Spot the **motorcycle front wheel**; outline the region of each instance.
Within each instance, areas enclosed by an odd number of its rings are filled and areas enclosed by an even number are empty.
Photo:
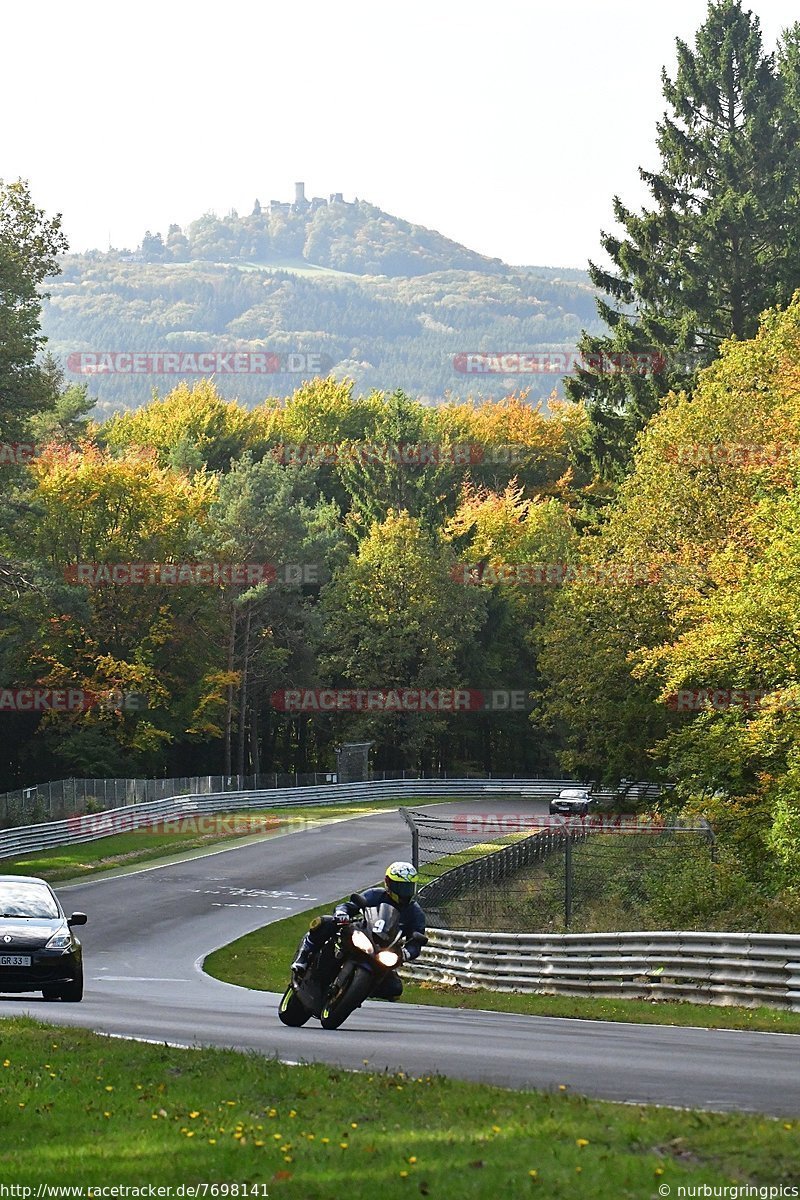
[[[338,1029],[351,1013],[366,999],[373,987],[374,979],[371,972],[363,968],[355,971],[352,976],[350,982],[337,992],[334,983],[334,995],[326,1004],[321,1013],[320,1020],[324,1029]]]
[[[311,1013],[301,1002],[296,995],[291,984],[286,990],[281,1000],[278,1011],[279,1018],[286,1026],[299,1027],[303,1025],[309,1020]]]

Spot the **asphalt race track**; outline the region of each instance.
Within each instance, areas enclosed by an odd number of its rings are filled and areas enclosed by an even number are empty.
[[[800,1114],[800,1039],[788,1035],[596,1022],[368,1002],[338,1031],[325,1031],[314,1021],[298,1031],[282,1026],[276,1012],[278,996],[226,985],[203,974],[200,964],[209,952],[262,925],[376,882],[391,859],[409,856],[409,833],[398,814],[385,812],[284,835],[169,865],[58,888],[65,909],[87,911],[90,923],[81,933],[85,953],[86,995],[79,1006],[11,995],[0,997],[0,1017],[24,1014],[64,1024],[79,1024],[102,1032],[188,1045],[208,1044],[256,1050],[289,1062],[322,1061],[355,1069],[396,1069],[418,1074],[434,1072],[507,1086],[555,1090],[561,1084],[589,1096],[624,1101],[793,1116]],[[460,801],[436,808],[438,812],[545,812],[545,804]]]

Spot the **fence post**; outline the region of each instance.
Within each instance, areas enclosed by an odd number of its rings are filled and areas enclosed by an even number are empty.
[[[409,812],[406,808],[401,807],[397,810],[408,826],[411,832],[411,859],[412,863],[415,868],[419,868],[419,830]]]
[[[564,902],[565,928],[569,927],[572,913],[573,873],[572,848],[571,830],[565,830],[565,887]]]

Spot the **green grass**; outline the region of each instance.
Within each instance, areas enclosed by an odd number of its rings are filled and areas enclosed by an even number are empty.
[[[534,1015],[585,1019],[790,1033],[800,1033],[800,1014],[764,1007],[756,1009],[663,1001],[634,1001],[600,997],[572,997],[500,992],[426,983],[414,984],[406,981],[401,1002]],[[282,992],[286,985],[295,949],[312,916],[330,911],[333,905],[326,905],[276,922],[249,934],[209,955],[204,962],[204,969],[215,977],[250,989]]]
[[[110,1039],[75,1028],[48,1027],[24,1018],[4,1021],[0,1073],[4,1115],[0,1175],[4,1184],[114,1185],[259,1184],[257,1195],[301,1200],[375,1200],[375,1196],[430,1196],[445,1200],[479,1197],[650,1197],[665,1183],[676,1197],[679,1185],[767,1184],[800,1178],[799,1122],[747,1115],[722,1115],[593,1102],[559,1091],[550,1094],[508,1090],[430,1076],[348,1072],[321,1065],[289,1067],[256,1055],[224,1050],[189,1050]]]
[[[224,843],[233,839],[234,835],[174,833],[140,830],[112,835],[90,842],[47,849],[7,859],[0,859],[0,872],[11,874],[28,874],[43,877],[52,883],[96,874],[102,871],[146,863],[169,855]],[[275,817],[275,832],[279,829],[280,821]]]
[[[465,865],[469,862],[498,852],[515,842],[527,839],[536,830],[532,828],[521,832],[510,833],[496,837],[489,841],[478,842],[431,861],[420,865],[421,887],[452,869]]]

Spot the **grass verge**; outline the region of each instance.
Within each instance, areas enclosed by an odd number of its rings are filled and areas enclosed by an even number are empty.
[[[189,1050],[105,1038],[80,1029],[45,1026],[21,1017],[4,1021],[0,1069],[4,1106],[0,1174],[5,1184],[55,1183],[73,1186],[215,1184],[261,1185],[242,1194],[320,1200],[346,1194],[349,1200],[373,1200],[376,1194],[433,1196],[441,1200],[494,1196],[650,1196],[666,1183],[676,1196],[678,1185],[722,1186],[790,1182],[800,1175],[799,1123],[748,1115],[722,1115],[593,1102],[567,1094],[512,1091],[437,1077],[345,1071],[321,1065],[290,1067],[255,1055],[223,1050]]]
[[[552,996],[537,994],[507,993],[427,983],[414,984],[406,981],[401,1002],[555,1017],[790,1033],[800,1033],[800,1014],[769,1008],[720,1007],[682,1002],[617,1000],[613,998]],[[332,910],[332,904],[278,921],[245,936],[213,953],[205,960],[204,969],[216,978],[248,988],[282,992],[286,986],[295,949],[312,916]]]

